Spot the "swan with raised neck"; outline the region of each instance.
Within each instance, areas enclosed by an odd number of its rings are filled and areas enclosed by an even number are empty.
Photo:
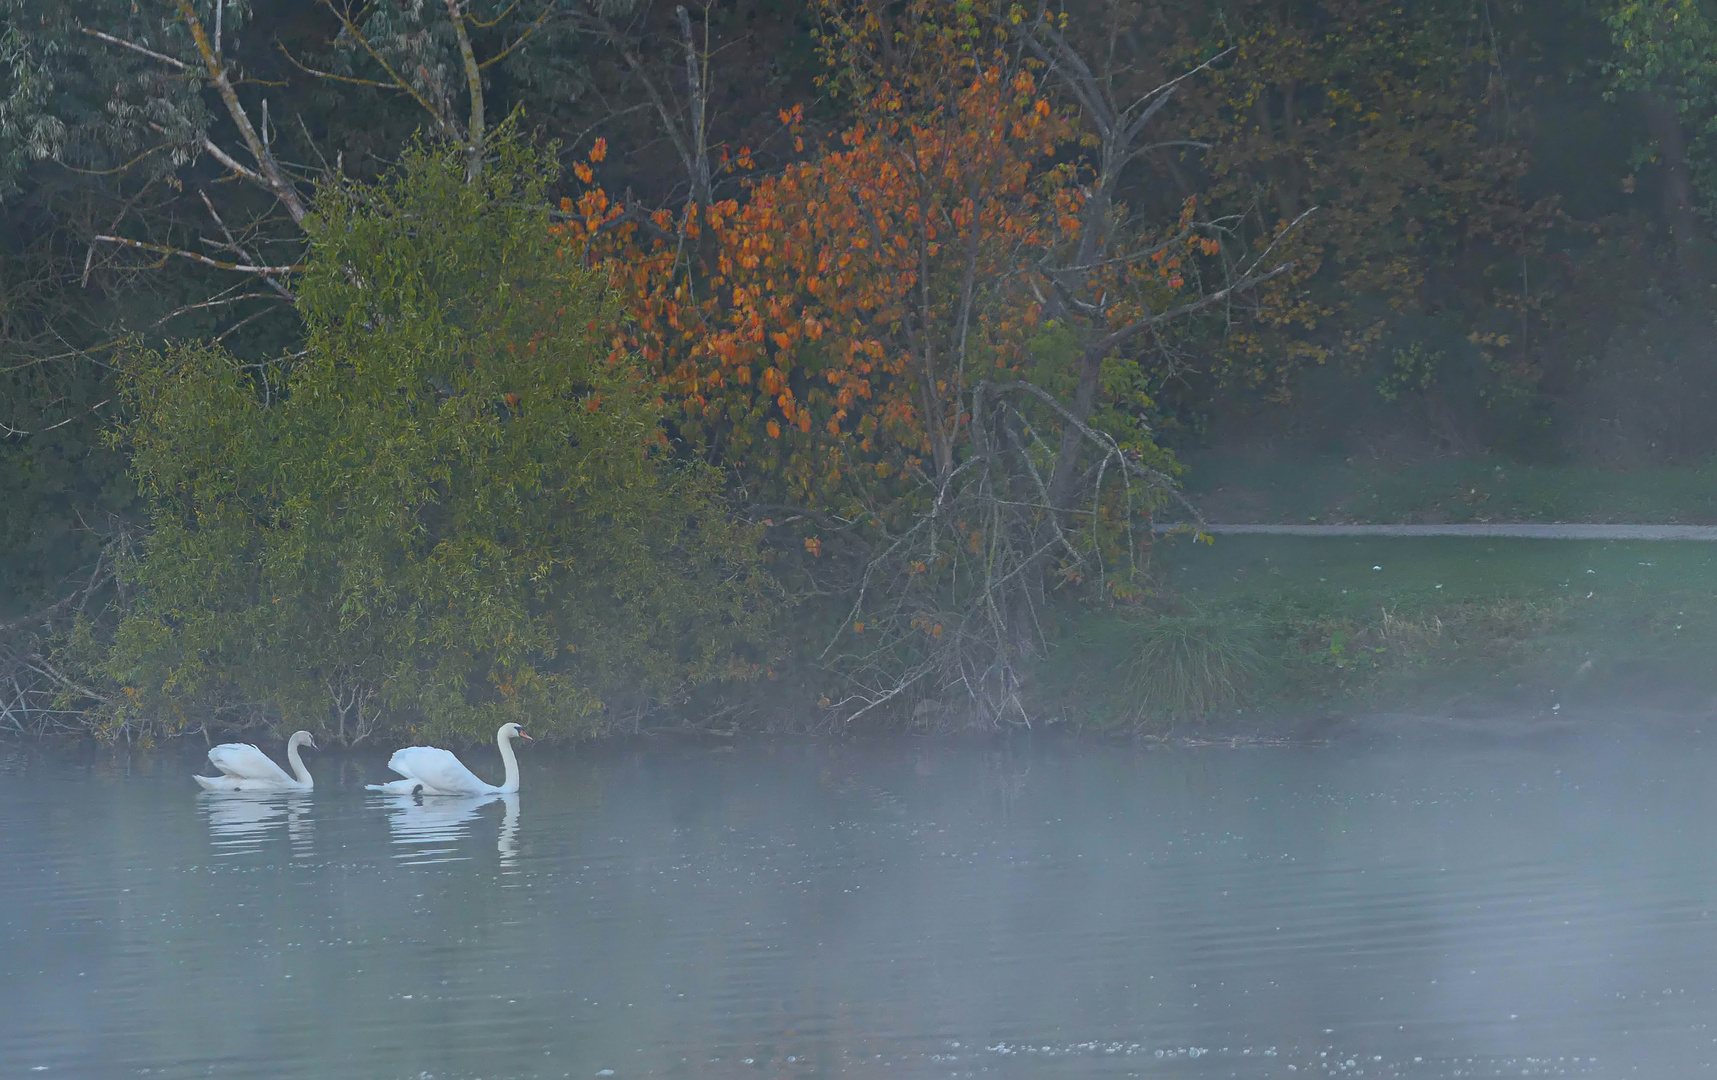
[[[420,746],[403,748],[393,753],[387,767],[403,779],[365,786],[368,790],[399,794],[437,795],[511,794],[519,791],[520,781],[518,764],[512,744],[514,739],[531,740],[517,723],[508,722],[496,731],[496,743],[505,768],[502,785],[491,785],[481,780],[451,752],[441,748]]]
[[[313,788],[313,780],[301,758],[300,749],[306,745],[315,750],[313,736],[307,731],[301,730],[296,732],[289,738],[287,746],[287,760],[296,781],[307,789]]]
[[[299,730],[290,737],[287,744],[287,760],[292,770],[290,775],[254,745],[237,743],[222,744],[211,748],[207,757],[221,775],[212,777],[198,775],[193,777],[204,790],[219,792],[241,792],[294,790],[305,791],[313,789],[313,781],[300,756],[301,747],[317,748],[309,731]]]

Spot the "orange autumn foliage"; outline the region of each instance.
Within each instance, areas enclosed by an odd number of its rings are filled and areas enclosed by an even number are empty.
[[[962,22],[923,3],[895,37],[892,69],[878,59],[885,29],[868,10],[830,6],[825,45],[855,106],[852,126],[775,175],[744,177],[745,198],[648,213],[616,202],[598,185],[565,202],[562,232],[572,249],[607,266],[630,319],[614,334],[614,351],[639,357],[685,414],[681,435],[786,499],[832,505],[853,491],[911,476],[947,475],[967,434],[966,391],[980,379],[1019,379],[1045,317],[1046,269],[1078,244],[1084,208],[1073,119],[1047,94],[1037,65],[1009,47],[998,22],[971,14]],[[1122,320],[1186,284],[1182,262],[1200,249],[1162,247],[1153,259],[1123,261],[1079,275],[1084,288],[1114,297],[1138,294],[1139,303],[1108,303],[1102,321]],[[788,133],[804,148],[803,113],[797,106],[780,112]],[[725,160],[732,170],[751,168],[744,149]],[[1170,235],[1186,235],[1192,204]]]

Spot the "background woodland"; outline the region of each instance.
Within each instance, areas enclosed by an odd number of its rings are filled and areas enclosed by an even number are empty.
[[[1193,518],[1177,489],[1191,453],[1360,454],[1397,462],[1484,456],[1618,468],[1702,462],[1717,449],[1712,210],[1717,209],[1717,15],[1693,0],[1076,2],[1057,7],[966,1],[745,0],[695,7],[640,0],[0,0],[0,693],[7,727],[141,737],[292,722],[353,742],[389,728],[476,734],[497,715],[529,715],[568,737],[625,729],[674,709],[754,717],[771,700],[815,730],[912,721],[927,705],[976,727],[1028,721],[1031,667],[1083,613],[1155,612],[1165,595],[1150,566],[1152,524]]]

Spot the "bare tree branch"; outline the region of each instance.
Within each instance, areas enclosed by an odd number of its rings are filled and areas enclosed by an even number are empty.
[[[694,158],[692,178],[694,199],[700,205],[708,206],[713,202],[712,185],[706,130],[707,110],[707,91],[706,87],[707,65],[708,26],[707,15],[705,22],[705,55],[700,55],[694,41],[693,30],[687,10],[682,4],[675,9],[681,33],[690,102],[688,110],[691,128],[691,140]]]
[[[616,48],[625,64],[638,80],[662,122],[663,129],[681,160],[692,189],[694,202],[698,197],[698,149],[690,140],[690,133],[683,130],[682,120],[655,82],[643,60],[629,39],[599,9],[595,0],[587,0],[586,24]]]
[[[323,79],[355,85],[401,92],[403,88],[395,82],[389,82],[339,74],[311,67],[302,62],[288,50],[284,44],[277,42],[277,47],[290,63],[305,73]]]
[[[1125,326],[1099,339],[1091,348],[1106,355],[1139,334],[1168,323],[1173,322],[1222,303],[1237,294],[1254,288],[1287,272],[1295,266],[1295,262],[1287,262],[1261,274],[1244,278],[1222,289],[1204,295],[1195,300]]]
[[[445,5],[454,28],[467,80],[470,109],[466,132],[467,179],[474,182],[481,172],[485,138],[485,105],[481,72],[465,24],[465,16],[461,14],[457,0],[445,0]]]
[[[349,11],[336,6],[333,0],[321,0],[322,4],[340,21],[343,29],[383,70],[392,81],[393,87],[408,95],[426,111],[444,133],[453,134],[449,118],[435,105],[426,98],[385,59],[356,24]]]
[[[300,272],[305,268],[299,264],[271,266],[238,263],[214,259],[202,254],[168,246],[144,242],[122,237],[102,234],[91,238],[96,241],[110,243],[171,257],[180,257],[222,270],[263,275],[277,275]]]
[[[485,69],[503,60],[537,33],[546,22],[557,6],[556,0],[549,0],[538,17],[511,42],[494,55],[484,60],[478,65],[480,69]],[[499,23],[509,13],[518,6],[516,0],[505,11],[489,22],[483,22],[470,16],[466,16],[472,24],[482,29],[491,28]]]
[[[277,197],[295,223],[301,225],[308,212],[295,187],[279,168],[267,146],[254,127],[231,82],[224,62],[211,42],[190,0],[177,0],[177,7],[191,33],[206,70],[226,107],[230,117],[238,128],[258,168],[249,177],[254,177],[259,173],[263,185]]]
[[[177,317],[193,311],[228,306],[250,300],[277,300],[281,299],[278,295],[258,292],[247,292],[236,296],[217,298],[202,302],[184,305],[164,315],[154,325],[158,327]]]
[[[25,662],[26,667],[83,696],[104,704],[112,704],[112,699],[108,696],[82,685],[63,674],[47,659],[38,655]]]
[[[190,71],[190,66],[175,58],[118,37],[84,27],[80,27],[81,32],[87,35],[144,55],[173,67],[181,71]]]

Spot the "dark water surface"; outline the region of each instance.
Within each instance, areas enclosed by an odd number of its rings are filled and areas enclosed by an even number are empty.
[[[0,748],[0,1076],[344,1078],[1137,1076],[1210,1077],[1688,1076],[1711,1072],[1717,1048],[1717,752],[1687,739],[1586,738],[1507,746],[1170,751],[1022,741],[1000,745],[758,743],[523,753],[524,793],[487,803],[366,796],[357,785],[380,775],[380,760],[312,754],[313,796],[256,800],[199,796],[183,754],[75,759]],[[492,748],[466,756],[480,773],[499,773]]]

